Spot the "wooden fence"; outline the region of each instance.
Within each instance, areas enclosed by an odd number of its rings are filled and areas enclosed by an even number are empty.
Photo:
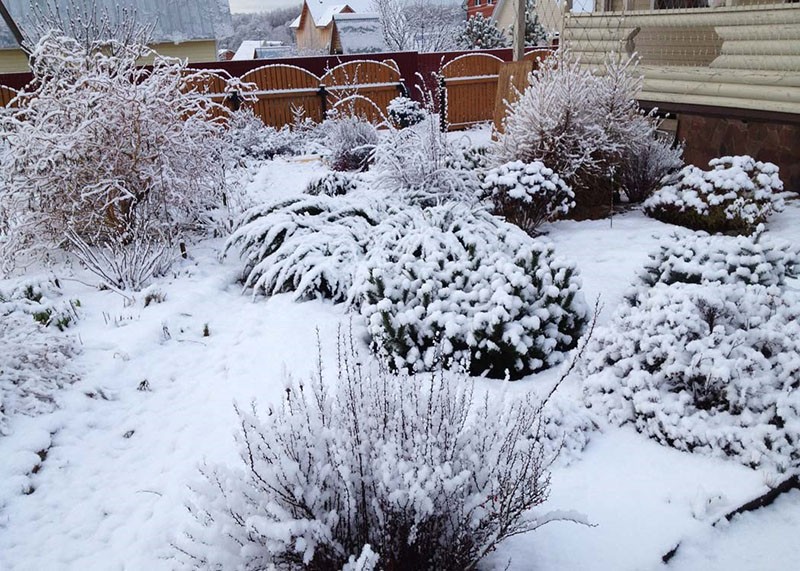
[[[15,97],[17,92],[13,89],[2,85],[0,85],[0,106],[4,107],[8,105],[11,100]]]
[[[226,93],[227,79],[236,76],[253,87],[252,94],[240,104],[248,107],[267,124],[278,128],[293,122],[295,110],[303,110],[305,117],[321,122],[327,111],[346,105],[348,111],[367,116],[371,120],[380,120],[386,116],[389,102],[400,94],[417,95],[417,87],[430,88],[430,70],[438,70],[440,85],[438,96],[441,102],[446,101],[446,118],[452,130],[462,129],[477,123],[491,121],[494,116],[500,66],[504,63],[505,50],[498,50],[492,53],[390,54],[382,61],[357,59],[340,63],[318,75],[299,66],[282,62],[245,69],[220,64],[220,69],[214,69],[211,64],[197,66],[212,72],[202,86],[192,86],[205,96],[218,101],[226,100],[230,94]],[[15,92],[11,89],[0,85],[0,104],[6,105]],[[410,54],[417,58],[410,66]],[[410,73],[413,77],[404,77],[404,73]],[[540,51],[526,57],[544,53]]]

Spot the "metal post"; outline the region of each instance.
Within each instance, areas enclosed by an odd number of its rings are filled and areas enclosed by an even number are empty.
[[[522,61],[524,56],[524,51],[526,20],[526,0],[516,0],[517,4],[516,17],[513,33],[513,61]]]

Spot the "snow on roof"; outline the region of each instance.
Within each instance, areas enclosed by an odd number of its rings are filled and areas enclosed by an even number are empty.
[[[108,14],[112,20],[120,16],[122,9],[135,13],[137,22],[143,25],[153,25],[152,43],[177,43],[196,40],[212,40],[232,34],[230,11],[228,0],[49,0],[56,4],[64,18],[68,17],[70,6],[75,5],[81,12],[85,11],[91,13],[92,7],[96,5],[96,13],[103,15]],[[30,28],[33,15],[30,8],[31,3],[43,6],[48,4],[43,0],[4,0],[5,5],[23,32]],[[18,47],[10,31],[0,18],[0,49]]]
[[[344,54],[361,53],[370,53],[387,51],[379,15],[377,14],[349,13],[335,15],[334,20],[340,43]]]
[[[372,0],[305,0],[305,4],[308,6],[312,19],[317,27],[323,27],[328,26],[332,21],[334,16],[340,13],[345,7],[349,7],[353,12],[360,13],[366,12],[372,7]],[[302,13],[289,25],[295,28],[299,27]]]
[[[292,46],[288,46],[278,41],[246,40],[241,44],[232,58],[232,60],[242,60],[265,59],[291,56]]]

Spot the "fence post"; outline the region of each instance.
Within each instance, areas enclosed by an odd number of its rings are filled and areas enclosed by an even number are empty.
[[[319,91],[318,89],[318,94],[321,99],[321,114],[322,120],[325,120],[327,113],[327,98],[328,92],[327,92],[325,84],[320,84]]]

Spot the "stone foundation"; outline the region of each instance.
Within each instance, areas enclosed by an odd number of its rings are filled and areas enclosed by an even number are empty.
[[[685,162],[706,169],[709,160],[722,156],[747,154],[759,160],[772,162],[778,165],[786,190],[800,192],[800,124],[779,124],[759,121],[680,114],[678,118],[677,138],[686,142],[684,157]]]

